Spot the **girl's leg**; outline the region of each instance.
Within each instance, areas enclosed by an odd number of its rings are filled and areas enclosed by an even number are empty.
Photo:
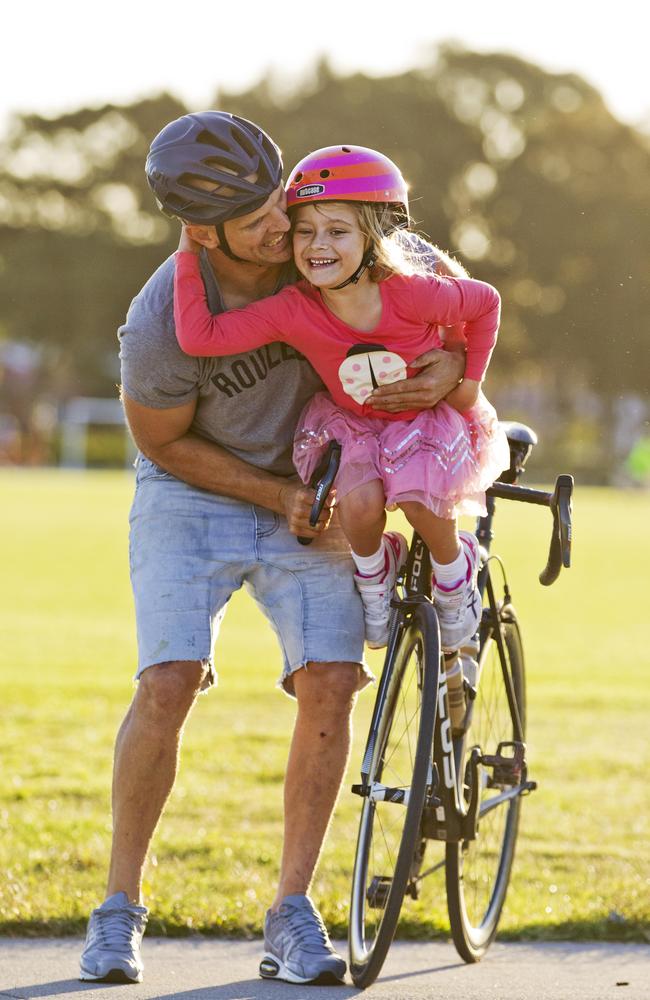
[[[386,521],[384,492],[381,481],[377,479],[355,489],[340,500],[338,506],[340,523],[352,549],[352,556],[356,566],[355,580],[364,608],[366,639],[370,648],[379,648],[386,645],[388,638],[388,622],[390,611],[390,602],[398,570],[407,555],[406,540],[396,532],[383,533]]]
[[[381,546],[382,536],[386,521],[385,498],[381,480],[375,479],[351,491],[338,502],[339,521],[354,554],[364,557],[371,557]]]
[[[476,585],[479,561],[478,544],[475,536],[469,532],[458,532],[456,520],[440,519],[422,504],[410,501],[399,504],[409,521],[427,545],[432,555],[434,594],[440,624],[442,645],[445,651],[457,650],[471,639],[478,627],[481,613],[481,601]]]
[[[423,504],[413,501],[405,501],[399,505],[409,522],[421,537],[429,549],[434,562],[440,564],[450,564],[459,556],[461,549],[458,533],[456,519],[446,519],[438,517]]]

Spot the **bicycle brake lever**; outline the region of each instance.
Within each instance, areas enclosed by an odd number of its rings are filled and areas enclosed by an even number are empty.
[[[557,477],[555,489],[550,499],[549,505],[553,514],[553,531],[546,568],[539,575],[540,583],[545,586],[550,586],[558,577],[562,567],[570,568],[571,558],[572,520],[572,496],[574,481],[572,476],[564,474]]]
[[[311,485],[316,491],[310,514],[309,523],[311,527],[316,527],[337,473],[340,462],[341,446],[337,441],[330,441],[323,459],[316,470],[312,478]],[[297,536],[298,542],[303,545],[310,545],[314,538],[303,536]]]

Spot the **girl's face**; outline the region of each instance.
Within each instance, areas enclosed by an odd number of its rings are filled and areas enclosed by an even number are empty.
[[[360,228],[356,208],[343,202],[333,202],[318,204],[310,204],[298,207],[293,220],[293,248],[295,263],[301,274],[313,285],[319,288],[330,288],[338,285],[353,274],[361,262],[365,247],[365,238]]]

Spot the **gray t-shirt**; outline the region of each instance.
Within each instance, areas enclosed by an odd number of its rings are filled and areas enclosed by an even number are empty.
[[[220,358],[197,358],[184,354],[176,341],[173,311],[174,259],[172,255],[159,267],[132,302],[124,325],[119,328],[122,385],[125,393],[137,403],[152,408],[167,409],[196,400],[196,412],[191,427],[192,432],[219,445],[246,462],[277,475],[293,475],[292,450],[294,433],[302,409],[315,393],[324,388],[321,379],[302,355],[290,346],[277,342],[252,351]],[[209,307],[214,314],[225,311],[217,283],[206,254],[201,254],[201,266]],[[407,249],[435,269],[436,258],[432,246],[412,234],[403,234]]]

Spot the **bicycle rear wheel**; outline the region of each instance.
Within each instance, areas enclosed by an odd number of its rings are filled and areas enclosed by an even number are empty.
[[[517,794],[490,808],[488,803],[508,791],[508,786],[495,782],[494,777],[482,764],[475,775],[480,787],[479,810],[479,827],[476,838],[446,845],[446,884],[449,916],[453,941],[460,956],[468,963],[476,962],[484,955],[496,933],[508,887],[515,850],[522,796]],[[481,670],[470,729],[465,739],[465,775],[468,798],[471,779],[469,760],[472,749],[478,746],[483,754],[496,755],[498,743],[517,740],[516,725],[510,708],[498,646],[493,634],[487,634],[482,641],[480,656]],[[525,683],[523,649],[519,627],[513,608],[508,606],[500,610],[504,639],[504,652],[522,728],[521,740],[525,731]]]
[[[433,731],[435,719],[440,652],[437,616],[431,604],[420,604],[416,609],[393,654],[390,681],[385,691],[380,691],[381,704],[376,709],[376,738],[367,781],[368,793],[363,799],[353,877],[349,930],[350,970],[355,985],[365,988],[375,980],[380,971],[394,934],[420,837],[420,821],[427,784],[431,780]]]

